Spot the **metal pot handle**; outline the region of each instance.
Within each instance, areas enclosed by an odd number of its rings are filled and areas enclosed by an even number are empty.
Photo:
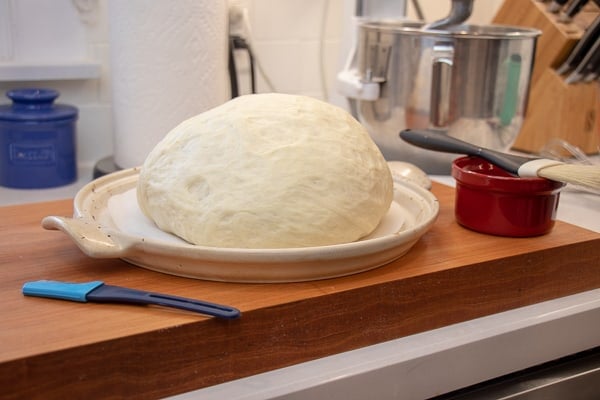
[[[454,52],[453,44],[449,42],[438,42],[433,47],[433,54],[431,80],[430,107],[430,122],[433,127],[437,128],[446,127],[450,121],[450,108],[451,82]]]

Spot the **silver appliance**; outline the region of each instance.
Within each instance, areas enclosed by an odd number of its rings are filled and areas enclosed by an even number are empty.
[[[404,129],[438,129],[466,141],[498,150],[508,150],[517,137],[525,111],[538,30],[494,25],[482,26],[459,24],[469,15],[453,18],[454,12],[440,24],[425,25],[420,21],[359,19],[356,47],[350,62],[338,76],[338,86],[341,93],[350,100],[352,112],[367,129],[388,160],[408,161],[433,174],[448,174],[453,156],[422,150],[401,141],[397,134]],[[460,23],[448,26],[448,19]]]

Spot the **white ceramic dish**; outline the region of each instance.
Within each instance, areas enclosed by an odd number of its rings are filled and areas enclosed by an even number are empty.
[[[96,258],[121,258],[133,264],[149,269],[169,274],[200,279],[233,282],[291,282],[315,280],[342,276],[369,270],[388,263],[403,256],[433,224],[439,212],[439,202],[432,193],[412,182],[394,181],[394,201],[388,213],[374,233],[356,242],[320,247],[277,249],[258,249],[218,248],[193,245],[158,229],[140,212],[135,199],[135,188],[138,176],[138,168],[133,168],[117,172],[97,179],[82,188],[75,197],[73,218],[50,216],[43,219],[42,224],[44,228],[61,230],[69,236],[86,255]]]

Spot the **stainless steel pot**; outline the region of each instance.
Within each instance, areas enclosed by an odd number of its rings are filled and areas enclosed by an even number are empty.
[[[339,76],[343,93],[355,102],[355,115],[367,128],[387,159],[412,162],[429,173],[449,173],[452,156],[436,154],[412,146],[401,141],[397,134],[405,128],[445,130],[449,135],[486,147],[504,151],[512,145],[520,129],[525,109],[537,36],[541,33],[537,30],[503,26],[458,25],[442,30],[425,30],[420,23],[372,21],[359,24],[357,48],[354,60],[354,75],[346,71]]]

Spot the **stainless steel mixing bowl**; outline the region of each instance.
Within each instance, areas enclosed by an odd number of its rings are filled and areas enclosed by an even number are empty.
[[[481,146],[503,151],[507,150],[514,142],[521,126],[526,106],[538,30],[504,26],[456,25],[443,30],[425,30],[420,23],[372,21],[360,23],[356,53],[356,68],[360,84],[373,90],[373,85],[379,86],[365,98],[359,94],[355,97],[357,117],[366,127],[388,160],[400,160],[412,163],[429,173],[449,174],[453,156],[433,153],[414,147],[400,140],[397,134],[404,129],[441,129],[448,134]]]

